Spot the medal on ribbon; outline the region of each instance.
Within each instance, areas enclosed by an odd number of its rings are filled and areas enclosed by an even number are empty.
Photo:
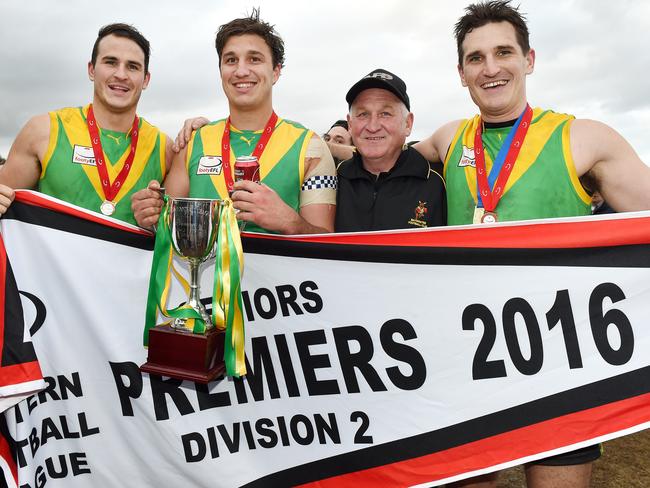
[[[95,119],[92,103],[88,110],[86,122],[90,137],[96,166],[101,183],[102,189],[104,196],[104,200],[100,206],[101,213],[107,216],[112,215],[115,211],[116,206],[115,199],[119,191],[131,170],[137,148],[138,138],[139,120],[136,114],[134,118],[131,130],[131,141],[128,155],[122,168],[113,182],[111,184],[106,165],[99,132],[99,128]]]
[[[474,147],[477,181],[477,205],[475,209],[473,223],[495,223],[499,220],[496,208],[504,193],[507,182],[513,169],[531,123],[533,111],[528,104],[525,109],[514,124],[499,151],[488,177],[486,169],[485,157],[482,136],[483,124],[481,119],[475,133]]]

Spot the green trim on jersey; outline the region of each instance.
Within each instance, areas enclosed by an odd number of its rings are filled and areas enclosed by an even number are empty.
[[[42,170],[38,187],[39,191],[81,207],[97,212],[105,198],[95,163],[86,122],[87,107],[66,108],[50,113],[50,144],[41,164]],[[131,171],[115,198],[116,209],[111,217],[137,225],[131,209],[131,194],[146,187],[151,180],[163,181],[165,171],[165,136],[156,128],[140,117],[138,146]],[[100,138],[107,165],[110,180],[112,183],[124,164],[130,148],[130,135],[126,133],[100,129]]]
[[[260,178],[262,182],[277,192],[284,202],[299,213],[301,188],[304,176],[304,161],[307,148],[313,133],[299,124],[279,118],[273,133],[260,159]],[[228,197],[221,165],[221,142],[226,120],[222,119],[211,123],[194,132],[188,148],[186,165],[190,182],[190,197],[199,198],[213,198],[224,199]],[[236,156],[247,156],[253,153],[263,131],[241,131],[231,127],[231,147],[230,166],[233,173]],[[269,233],[268,231],[248,221],[246,231]]]
[[[536,108],[531,125],[505,189],[496,209],[499,221],[523,220],[587,215],[591,213],[590,198],[580,184],[571,155],[569,137],[570,122],[574,116],[546,111]],[[476,117],[463,122],[458,129],[445,162],[445,178],[447,185],[448,225],[472,224],[476,204],[476,174],[474,156],[474,137],[480,118]],[[483,133],[483,141],[486,152],[486,166],[488,171],[511,127],[498,128],[487,128]]]

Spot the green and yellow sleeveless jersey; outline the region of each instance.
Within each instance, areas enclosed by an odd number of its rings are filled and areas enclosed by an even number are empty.
[[[102,203],[105,199],[100,178],[96,166],[89,133],[86,124],[88,106],[82,107],[66,108],[50,113],[50,135],[48,148],[41,164],[41,174],[38,187],[39,191],[81,207],[98,212]],[[165,174],[165,135],[140,117],[138,143],[132,168],[114,200],[116,207],[112,217],[132,224],[137,225],[131,209],[131,194],[146,187],[150,180],[162,181]],[[128,133],[100,129],[100,137],[111,184],[122,169],[129,152],[131,139]]]
[[[294,122],[279,118],[272,135],[260,159],[260,178],[263,183],[275,190],[285,203],[298,212],[300,208],[300,194],[305,172],[304,161],[308,145],[312,136],[313,132]],[[194,132],[188,146],[186,163],[190,184],[190,197],[226,199],[228,194],[222,168],[222,138],[226,121],[222,119],[211,123]],[[233,173],[236,156],[248,156],[252,154],[261,136],[262,131],[241,131],[231,126],[230,147],[230,169]],[[262,232],[269,232],[248,221],[245,231]]]
[[[586,215],[591,213],[591,199],[582,186],[577,175],[570,150],[569,131],[573,116],[536,108],[533,112],[533,119],[503,194],[496,208],[499,221],[508,221]],[[478,115],[462,122],[454,137],[444,165],[444,172],[447,188],[448,225],[472,224],[477,200],[477,185],[474,152],[474,138],[480,119]],[[494,160],[511,127],[487,128],[483,131],[483,142],[485,149],[486,169],[490,171]]]

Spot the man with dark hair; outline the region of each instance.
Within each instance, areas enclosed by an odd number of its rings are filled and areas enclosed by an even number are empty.
[[[323,136],[323,140],[329,145],[330,142],[336,145],[352,146],[352,138],[349,129],[347,120],[337,120]],[[334,160],[337,165],[342,161],[333,154]]]
[[[338,144],[352,145],[352,141],[351,136],[349,131],[348,122],[345,120],[337,120],[324,135],[323,139],[326,143],[331,141]]]
[[[172,152],[170,139],[156,128],[136,115],[137,104],[150,79],[148,68],[150,52],[149,43],[140,32],[128,24],[118,23],[102,27],[95,42],[88,68],[88,75],[94,86],[92,103],[83,107],[66,108],[34,117],[28,121],[16,138],[0,174],[0,214],[4,213],[14,197],[13,188],[34,189],[85,208],[134,224],[136,223],[131,210],[130,197],[136,191],[146,187],[150,180],[162,180],[170,164]]]
[[[410,135],[414,118],[410,110],[410,102],[404,81],[396,75],[383,69],[376,69],[353,85],[345,96],[349,106],[348,122],[357,150],[352,158],[342,162],[337,169],[339,181],[335,227],[337,232],[350,232],[429,227],[445,224],[445,197],[444,182],[440,173],[415,150],[405,145],[406,138]]]
[[[311,131],[296,123],[276,116],[272,103],[272,88],[279,78],[284,59],[284,44],[271,25],[259,19],[259,11],[255,9],[249,17],[234,20],[220,27],[216,39],[222,85],[229,104],[229,117],[202,126],[200,130],[180,136],[181,151],[175,158],[164,184],[168,195],[224,199],[231,195],[240,220],[248,222],[246,230],[290,234],[329,232],[333,231],[336,197],[336,178],[333,160],[324,142]],[[140,225],[148,226],[157,222],[162,204],[157,182],[152,182],[149,188],[133,195],[133,210]],[[233,166],[237,157],[254,155],[259,159],[261,184],[248,181],[233,182]]]
[[[586,215],[591,213],[591,200],[588,191],[598,190],[617,211],[650,210],[650,171],[623,137],[605,124],[529,106],[526,93],[526,77],[534,70],[535,52],[529,45],[528,30],[524,16],[507,1],[490,1],[470,5],[455,27],[459,61],[458,70],[463,86],[467,88],[480,113],[471,119],[451,122],[414,147],[431,161],[443,161],[447,191],[448,223],[452,225]],[[577,488],[590,486],[591,462],[601,454],[598,445],[536,462],[526,467],[527,485],[537,488]],[[453,486],[496,486],[496,473],[460,482]]]

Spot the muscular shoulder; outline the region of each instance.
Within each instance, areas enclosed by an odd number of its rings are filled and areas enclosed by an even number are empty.
[[[49,112],[32,117],[24,126],[18,135],[14,144],[24,154],[29,154],[38,157],[39,161],[43,157],[48,145],[50,137],[50,133],[51,121]]]
[[[445,124],[440,127],[429,137],[417,143],[413,147],[428,160],[434,162],[439,162],[443,161],[458,129],[466,120],[456,120]]]
[[[629,145],[619,133],[606,124],[595,120],[585,119],[576,119],[571,121],[570,130],[570,146],[577,174],[581,176],[593,169],[600,161],[610,159],[618,154],[621,155],[629,152]]]

